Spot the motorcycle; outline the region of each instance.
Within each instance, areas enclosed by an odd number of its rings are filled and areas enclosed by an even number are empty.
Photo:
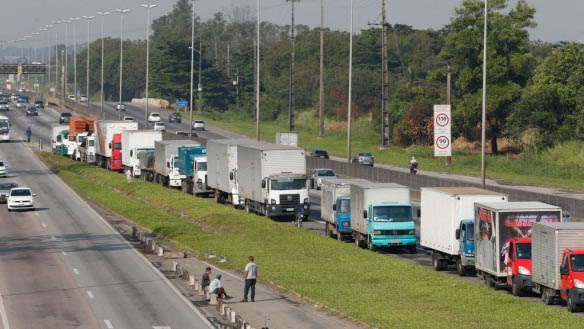
[[[307,220],[308,218],[308,212],[305,207],[301,207],[299,211],[296,213],[295,220],[295,226],[296,226],[301,229],[303,221]]]

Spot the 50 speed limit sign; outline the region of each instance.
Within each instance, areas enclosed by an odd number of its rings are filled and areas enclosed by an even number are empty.
[[[451,143],[451,105],[434,105],[434,155],[437,157],[445,157],[451,156]]]

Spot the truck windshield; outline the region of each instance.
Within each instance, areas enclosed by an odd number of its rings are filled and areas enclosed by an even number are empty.
[[[531,243],[518,243],[516,248],[517,250],[517,258],[520,259],[531,259],[531,252],[532,248],[531,247]]]
[[[7,130],[9,127],[9,121],[5,119],[0,119],[0,130]]]
[[[207,171],[207,162],[197,162],[196,165],[196,171]]]
[[[466,226],[466,230],[465,235],[467,241],[474,241],[474,224],[469,224]]]
[[[282,179],[272,180],[271,182],[271,186],[272,190],[297,190],[304,189],[306,186],[306,180],[304,179],[280,178]]]
[[[341,213],[350,213],[350,200],[348,199],[343,199],[339,201],[341,202],[340,203],[338,208],[338,212]]]
[[[121,150],[122,148],[122,144],[120,143],[115,143],[115,150]]]
[[[407,206],[376,206],[373,210],[373,220],[376,221],[404,222],[412,220],[411,207]]]
[[[584,272],[584,254],[577,254],[575,255],[571,255],[571,259],[572,271],[575,272]]]

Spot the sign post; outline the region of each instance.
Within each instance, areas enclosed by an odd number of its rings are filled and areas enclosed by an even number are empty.
[[[451,125],[451,105],[434,105],[434,157],[450,157],[452,154]]]
[[[176,103],[176,107],[179,108],[183,108],[185,109],[185,113],[186,113],[186,109],[189,105],[188,101],[186,100],[177,100]]]

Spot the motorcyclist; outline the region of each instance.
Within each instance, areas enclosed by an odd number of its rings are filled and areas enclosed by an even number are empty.
[[[307,207],[303,205],[298,211],[296,217],[296,224],[298,227],[302,227],[302,222],[307,219],[308,219],[308,207]]]
[[[418,162],[414,156],[412,156],[410,162],[410,173],[412,174],[416,174],[417,172],[418,166]]]

